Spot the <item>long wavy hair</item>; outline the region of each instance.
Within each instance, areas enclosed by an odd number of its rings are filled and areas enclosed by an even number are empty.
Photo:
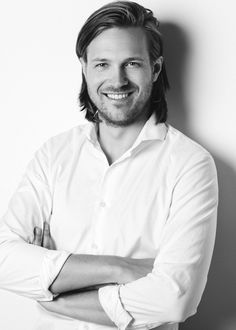
[[[87,59],[87,48],[91,41],[105,30],[115,27],[138,27],[142,28],[146,35],[148,43],[150,60],[153,65],[159,57],[163,55],[163,43],[159,29],[159,21],[153,16],[153,12],[134,2],[130,1],[116,1],[107,4],[94,12],[87,20],[81,29],[78,36],[76,44],[76,53],[79,59],[82,58],[86,63]],[[165,122],[167,119],[167,110],[166,92],[169,87],[169,84],[164,62],[163,60],[162,68],[157,80],[153,83],[150,104],[149,114],[155,113],[157,122]],[[81,89],[79,95],[79,102],[82,110],[86,110],[86,118],[90,121],[97,122],[96,115],[97,109],[91,100],[88,93],[86,80],[82,72],[82,80]]]

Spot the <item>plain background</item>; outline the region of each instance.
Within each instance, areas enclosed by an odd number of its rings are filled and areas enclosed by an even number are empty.
[[[207,286],[197,313],[181,326],[181,330],[236,330],[236,239],[236,132],[235,128],[236,110],[235,92],[236,80],[235,60],[236,56],[236,26],[234,1],[192,0],[139,0],[140,4],[152,9],[161,22],[161,30],[164,36],[166,63],[172,89],[168,94],[169,106],[169,122],[208,149],[214,157],[218,171],[220,192],[218,227],[215,249]],[[53,0],[48,1],[16,0],[8,0],[0,4],[0,150],[1,154],[0,169],[0,215],[5,212],[8,202],[33,154],[48,138],[74,126],[81,120],[77,100],[80,84],[81,71],[74,49],[78,31],[89,14],[106,2],[105,1]],[[0,330],[31,330],[35,315],[34,302],[0,290]]]

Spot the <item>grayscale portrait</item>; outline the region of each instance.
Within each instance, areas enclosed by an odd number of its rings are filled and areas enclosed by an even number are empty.
[[[234,261],[236,248],[234,236],[235,224],[236,161],[234,124],[235,120],[235,40],[232,32],[235,28],[233,4],[215,3],[209,0],[195,2],[161,0],[66,2],[48,1],[35,2],[14,0],[4,4],[0,14],[1,36],[1,145],[2,154],[0,172],[1,192],[0,225],[0,330],[85,330],[115,329],[198,330],[233,330],[236,326],[234,301],[236,273]]]

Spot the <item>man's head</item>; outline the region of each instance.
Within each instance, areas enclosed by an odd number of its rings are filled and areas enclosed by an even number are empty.
[[[87,110],[86,118],[91,121],[95,121],[95,114],[98,109],[100,116],[110,123],[121,125],[128,125],[145,111],[148,116],[155,111],[157,122],[165,122],[167,115],[167,106],[165,96],[166,89],[168,88],[168,82],[162,56],[163,52],[162,42],[158,28],[159,23],[153,15],[151,11],[133,2],[127,1],[117,1],[104,6],[92,14],[88,19],[82,28],[79,34],[76,46],[76,52],[83,65],[83,78],[81,90],[79,98],[82,108]]]

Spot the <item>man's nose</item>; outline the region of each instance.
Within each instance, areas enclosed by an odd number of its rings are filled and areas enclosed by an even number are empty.
[[[113,68],[112,73],[111,82],[113,87],[115,88],[119,88],[123,86],[128,84],[128,79],[125,70],[125,68],[121,67],[115,67],[117,68]]]

